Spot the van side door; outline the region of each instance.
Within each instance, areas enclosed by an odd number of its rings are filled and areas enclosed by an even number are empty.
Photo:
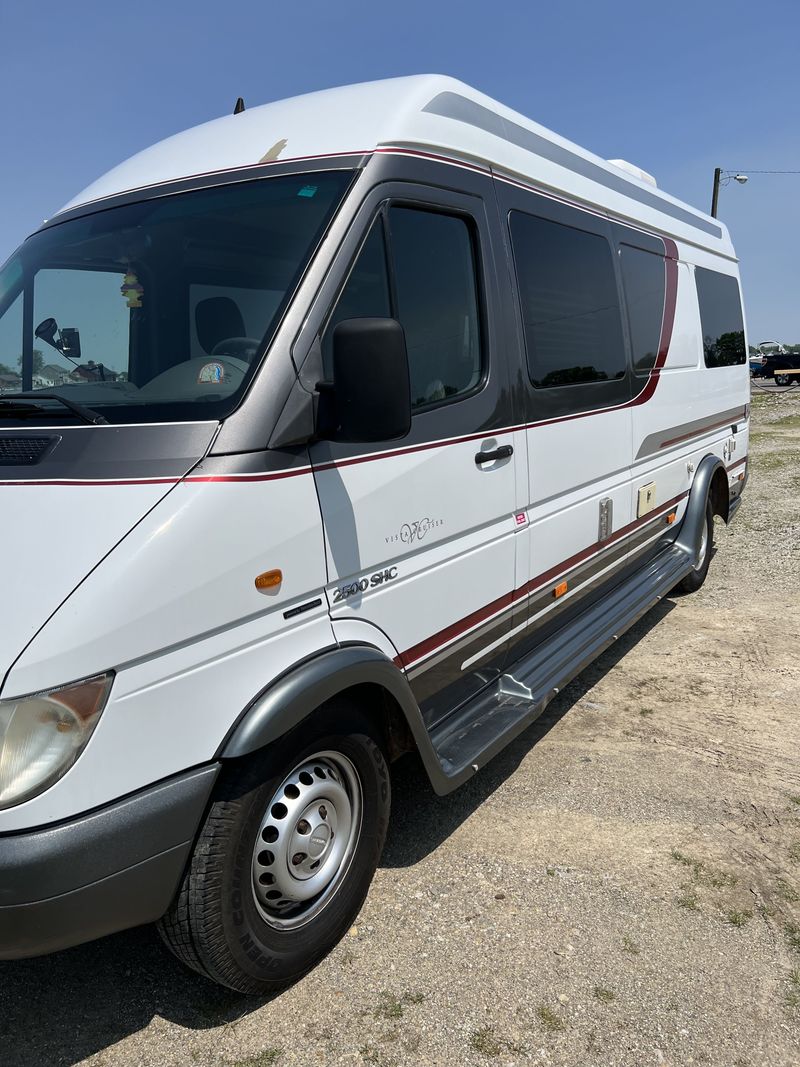
[[[619,271],[608,218],[497,179],[498,201],[509,244],[512,283],[516,292],[525,371],[527,411],[525,416],[529,475],[527,576],[520,582],[527,595],[527,622],[516,626],[513,658],[524,654],[557,627],[625,563],[631,545],[632,379],[620,296]]]
[[[404,182],[386,182],[368,195],[332,270],[341,280],[331,293],[319,333],[326,375],[331,373],[332,328],[343,319],[378,316],[396,317],[404,328],[409,358],[413,415],[411,431],[404,440],[367,445],[321,440],[310,449],[323,519],[330,609],[338,641],[373,633],[377,644],[389,640],[396,662],[405,669],[429,726],[497,677],[505,662],[515,574],[514,522],[515,468],[508,374],[494,323],[498,301],[495,255],[486,203],[481,197]],[[495,210],[490,180],[486,177],[489,210]]]

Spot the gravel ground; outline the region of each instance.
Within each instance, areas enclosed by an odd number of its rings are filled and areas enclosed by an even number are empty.
[[[326,1064],[474,1066],[528,1064],[592,1067],[702,1064],[744,1067],[800,1065],[800,776],[797,698],[800,691],[800,395],[797,391],[754,390],[751,476],[744,503],[732,528],[717,527],[717,551],[706,586],[694,596],[665,601],[560,695],[534,727],[455,795],[437,799],[412,756],[394,767],[394,815],[387,848],[366,905],[349,937],[305,980],[268,1002],[243,999],[214,987],[172,961],[151,929],[137,930],[49,958],[0,965],[0,1067],[59,1064],[259,1067]]]

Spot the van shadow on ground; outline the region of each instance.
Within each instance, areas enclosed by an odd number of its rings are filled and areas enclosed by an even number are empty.
[[[146,927],[109,937],[94,943],[39,959],[0,963],[0,1064],[4,1067],[69,1067],[147,1027],[156,1015],[192,1030],[205,1030],[235,1021],[264,1005],[268,1001],[242,997],[216,986],[178,964],[162,946],[153,927]],[[544,714],[523,734],[460,790],[441,798],[432,791],[418,758],[406,757],[394,767],[393,817],[381,866],[391,868],[412,866],[438,847],[484,801],[515,771],[526,754],[644,635],[673,609],[672,603],[664,600],[573,682],[550,705]]]

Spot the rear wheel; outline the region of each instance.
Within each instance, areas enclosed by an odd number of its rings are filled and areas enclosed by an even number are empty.
[[[390,780],[384,754],[369,723],[344,701],[335,701],[305,726],[263,751],[225,770],[177,897],[159,925],[161,937],[182,962],[222,985],[243,993],[266,994],[301,977],[331,949],[351,925],[364,900],[384,844],[390,805]]]
[[[713,547],[713,514],[710,499],[706,505],[705,522],[697,561],[692,571],[677,585],[675,592],[690,593],[697,591],[703,584],[707,575],[711,559]]]
[[[792,384],[792,376],[787,374],[775,373],[774,378],[776,384],[780,386],[787,386]]]

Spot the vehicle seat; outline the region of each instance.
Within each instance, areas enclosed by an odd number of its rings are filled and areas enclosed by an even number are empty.
[[[234,338],[243,338],[245,334],[245,324],[240,309],[232,298],[224,296],[205,298],[197,304],[195,310],[195,323],[198,340],[204,351],[210,355],[221,341]]]

